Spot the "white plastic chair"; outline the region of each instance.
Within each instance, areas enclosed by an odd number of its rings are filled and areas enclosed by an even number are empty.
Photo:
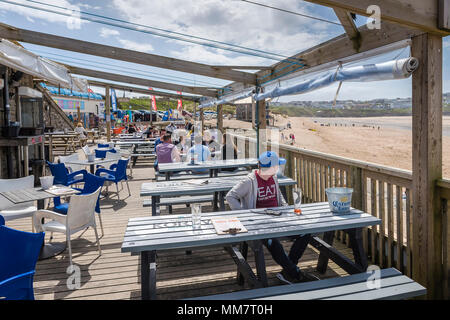
[[[71,235],[84,230],[89,227],[93,227],[95,234],[100,256],[102,254],[97,230],[95,216],[95,207],[101,188],[98,188],[94,193],[83,195],[75,195],[71,196],[70,202],[67,215],[63,215],[49,210],[40,210],[35,213],[34,220],[35,227],[38,232],[57,232],[66,234],[66,239],[69,251],[69,257],[70,265],[72,265]],[[52,221],[42,224],[42,218],[52,219]]]
[[[83,151],[87,159],[87,155],[92,153],[90,149],[87,145],[86,145],[82,147],[82,151]]]
[[[6,208],[0,211],[0,215],[4,217],[5,221],[9,221],[26,217],[32,217],[35,212],[37,211],[37,207],[35,206],[33,201],[29,202],[13,205]],[[33,188],[34,186],[34,175],[16,179],[0,179],[0,192],[8,191],[12,191]],[[32,224],[33,231],[34,233],[34,224]]]
[[[59,161],[60,163],[64,163],[67,168],[69,169],[69,173],[75,172],[78,171],[85,169],[85,166],[81,165],[71,164],[66,164],[67,161],[75,161],[79,160],[79,155],[76,153],[74,153],[68,156],[59,156]],[[83,178],[83,175],[81,174],[74,177],[75,180],[78,180]]]

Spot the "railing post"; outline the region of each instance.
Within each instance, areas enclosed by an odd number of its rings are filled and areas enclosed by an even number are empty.
[[[352,207],[362,210],[364,210],[363,195],[363,191],[362,170],[361,168],[352,166],[350,170],[351,178],[351,185],[353,189],[352,200]],[[347,183],[348,185],[348,180]]]
[[[295,160],[293,152],[289,150],[287,150],[286,165],[285,171],[285,175],[295,180]],[[292,188],[294,187],[290,186],[288,187],[287,188],[287,199],[285,200],[289,202],[287,203],[293,203]]]

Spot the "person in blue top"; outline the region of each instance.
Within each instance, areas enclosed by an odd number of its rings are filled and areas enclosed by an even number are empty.
[[[196,135],[194,138],[194,146],[190,148],[189,149],[187,153],[187,162],[192,163],[193,158],[197,162],[201,162],[206,161],[211,159],[211,153],[208,147],[203,145],[202,146],[203,139],[201,135]],[[205,169],[201,169],[199,170],[192,170],[193,173],[203,173],[209,170]]]

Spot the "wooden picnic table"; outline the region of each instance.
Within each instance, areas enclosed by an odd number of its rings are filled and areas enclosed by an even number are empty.
[[[259,209],[202,213],[200,229],[192,229],[191,214],[135,218],[129,219],[122,246],[121,251],[141,255],[141,285],[142,299],[156,299],[156,252],[162,250],[185,249],[209,246],[222,246],[231,256],[238,267],[238,276],[242,276],[254,287],[268,287],[262,243],[264,239],[289,237],[303,235],[366,227],[380,224],[381,220],[359,210],[353,208],[347,213],[332,213],[327,202],[302,205],[302,215],[299,216],[293,213],[293,207],[283,207],[271,209],[283,211],[281,216],[274,216],[262,214],[264,209]],[[244,233],[238,233],[234,235],[218,235],[211,222],[212,217],[237,217],[248,231]],[[248,265],[246,246],[241,246],[241,251],[234,245],[243,243],[250,246],[254,253],[257,275],[253,273],[252,268]]]
[[[0,201],[0,203],[6,201],[13,204],[27,203],[25,202],[37,201],[37,206],[38,210],[44,209],[44,200],[56,197],[60,197],[59,196],[44,190],[41,187],[31,188],[11,191],[0,192],[0,196],[6,200]],[[66,246],[66,242],[57,243],[53,242],[45,244],[45,239],[44,241],[39,258],[39,260],[46,259],[57,255],[65,250]],[[78,190],[72,189],[73,191],[60,196],[63,197],[68,196],[80,193]],[[62,186],[60,186],[66,188],[68,187]]]
[[[46,142],[49,146],[50,158],[53,162],[53,148],[58,147],[64,147],[64,155],[67,155],[67,150],[71,150],[74,154],[76,151],[76,144],[78,143],[81,148],[83,144],[79,138],[79,133],[67,133],[69,134],[61,133],[45,133]]]
[[[115,142],[115,146],[122,146],[131,145],[132,147],[131,155],[132,161],[132,166],[134,167],[139,156],[153,156],[155,155],[153,145],[154,147],[154,141],[138,140],[126,140],[128,141],[123,141]],[[137,150],[138,146],[150,146],[149,153],[148,151],[144,152],[138,152]]]
[[[158,209],[161,197],[166,197],[189,196],[211,194],[218,194],[218,200],[221,210],[225,210],[225,193],[232,189],[239,182],[246,178],[245,176],[235,176],[231,177],[225,177],[201,179],[194,179],[174,181],[167,181],[143,183],[141,187],[140,197],[145,197],[152,196],[152,215],[154,216],[159,214]],[[278,178],[279,187],[283,187],[296,184],[296,181],[287,177]],[[217,197],[214,198],[214,208],[217,208]]]
[[[200,170],[208,170],[210,173],[210,177],[217,177],[218,173],[220,169],[229,168],[254,167],[258,166],[258,159],[254,158],[245,158],[243,159],[215,160],[210,160],[197,163],[193,165],[189,162],[182,162],[166,163],[158,164],[158,171],[161,173],[165,173],[166,180],[170,180],[170,177],[173,172],[183,171]]]

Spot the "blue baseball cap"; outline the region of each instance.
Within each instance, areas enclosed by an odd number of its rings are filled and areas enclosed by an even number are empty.
[[[268,151],[261,154],[258,159],[260,167],[266,167],[266,168],[285,164],[287,159],[281,158],[280,159],[276,152]]]

